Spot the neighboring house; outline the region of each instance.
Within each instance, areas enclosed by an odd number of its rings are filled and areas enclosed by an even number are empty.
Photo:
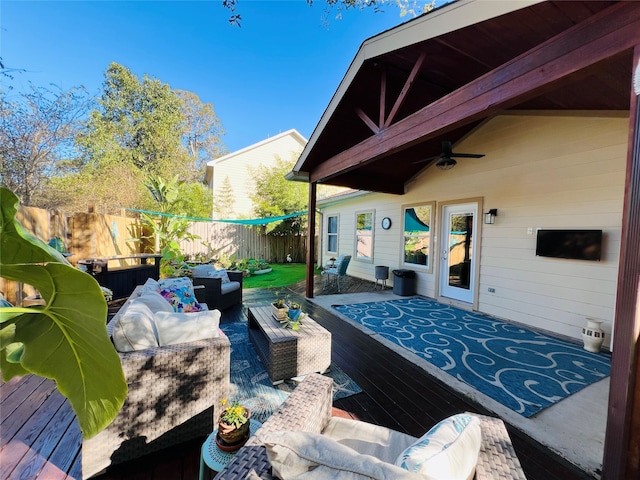
[[[279,158],[284,161],[295,161],[306,144],[307,140],[296,129],[292,129],[232,153],[208,162],[206,172],[206,181],[212,191],[214,206],[212,218],[221,219],[253,218],[253,203],[251,199],[254,187],[252,171],[261,166],[267,168],[274,166]]]
[[[640,419],[638,279],[640,275],[640,137],[638,97],[640,90],[640,2],[526,1],[513,2],[462,0],[444,6],[364,41],[289,177],[315,184],[341,185],[359,191],[320,201],[311,196],[310,207],[322,210],[318,248],[320,265],[338,254],[353,255],[348,274],[374,280],[376,265],[415,270],[417,294],[579,340],[587,316],[606,321],[606,347],[613,350],[610,395],[604,450],[603,479],[640,478]],[[538,230],[602,230],[600,261],[541,256]],[[447,155],[443,143],[450,141],[454,152],[482,154],[483,158]],[[484,213],[497,209],[494,223],[484,223]],[[307,296],[313,296],[313,275],[308,272]],[[308,249],[315,251],[312,230]]]

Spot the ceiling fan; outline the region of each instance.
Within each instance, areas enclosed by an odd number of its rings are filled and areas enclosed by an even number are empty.
[[[442,141],[442,150],[440,154],[413,162],[415,164],[426,162],[436,159],[440,159],[435,163],[436,167],[442,170],[448,170],[454,167],[458,162],[452,157],[465,158],[480,158],[485,156],[484,154],[458,153],[452,151],[452,145],[451,141]]]

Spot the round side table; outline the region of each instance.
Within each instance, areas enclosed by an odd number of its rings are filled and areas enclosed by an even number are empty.
[[[235,456],[235,452],[231,453],[224,452],[217,447],[215,440],[218,430],[216,429],[206,439],[202,446],[200,459],[199,480],[204,480],[204,473],[205,465],[211,469],[217,472],[221,471]],[[250,436],[253,436],[262,425],[262,423],[252,419],[250,423]]]

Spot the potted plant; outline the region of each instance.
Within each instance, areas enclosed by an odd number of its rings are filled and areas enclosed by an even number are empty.
[[[287,314],[290,320],[297,321],[301,313],[301,307],[299,303],[295,302],[291,302],[289,305],[289,308]]]
[[[272,304],[272,313],[274,317],[279,321],[283,320],[283,319],[287,318],[287,313],[289,309],[284,299],[276,299]]]
[[[218,422],[218,432],[216,436],[216,444],[222,451],[229,452],[234,452],[243,446],[249,438],[250,432],[250,410],[235,400],[228,405],[226,399],[222,401],[224,408],[219,417]]]

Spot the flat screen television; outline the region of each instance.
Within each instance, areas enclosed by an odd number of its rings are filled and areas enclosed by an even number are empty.
[[[601,260],[602,235],[602,230],[546,230],[542,229],[537,231],[536,256],[597,261]]]

